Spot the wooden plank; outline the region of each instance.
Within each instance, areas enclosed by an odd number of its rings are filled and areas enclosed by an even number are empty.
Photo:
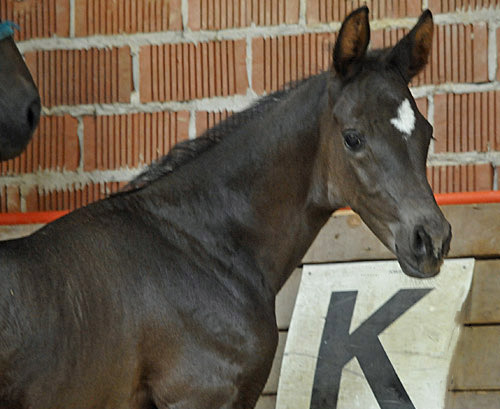
[[[500,356],[499,352],[500,332],[500,326],[472,326],[463,328],[454,355],[454,360],[451,366],[450,374],[449,389],[454,391],[493,390],[500,391]]]
[[[35,224],[31,225],[0,225],[0,241],[12,239],[21,237],[29,235],[43,226],[43,224]]]
[[[493,204],[449,206],[442,207],[444,214],[451,223],[453,231],[453,236],[449,257],[482,256],[500,256],[500,203],[491,203]]]
[[[287,330],[289,326],[300,282],[302,269],[298,268],[293,273],[279,292],[276,298],[276,316],[278,328],[281,330]]]
[[[325,263],[339,261],[369,260],[382,259],[393,259],[394,257],[367,227],[356,214],[350,211],[342,211],[334,214],[315,240],[303,259],[303,263]],[[500,202],[491,204],[471,205],[451,205],[442,207],[443,213],[452,225],[453,235],[449,257],[488,256],[500,256]]]
[[[470,392],[450,392],[444,409],[500,409],[500,392],[496,391],[492,392],[480,391],[474,391]]]
[[[261,395],[255,407],[255,409],[275,409],[276,403],[276,395]]]
[[[271,370],[266,384],[263,390],[263,394],[276,394],[277,392],[280,373],[283,356],[287,336],[287,332],[283,331],[280,331],[279,336],[279,340],[276,352]]]
[[[358,215],[351,212],[336,212],[323,228],[307,252],[303,259],[303,264],[318,263],[325,263],[339,261],[370,260],[377,259],[389,259],[394,257],[367,227]]]
[[[480,260],[476,261],[472,286],[465,312],[465,324],[489,324],[500,323],[500,305],[499,301],[500,295],[500,259],[492,260]]]

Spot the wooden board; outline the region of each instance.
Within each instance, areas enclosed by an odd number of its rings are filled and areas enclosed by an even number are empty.
[[[446,409],[500,409],[500,392],[498,391],[493,392],[477,391],[471,392],[452,392],[448,398],[446,405]]]
[[[0,225],[0,241],[5,240],[13,239],[29,235],[43,226],[43,224],[33,224],[29,225]]]
[[[465,315],[465,324],[496,324],[500,323],[500,259],[493,260],[478,260],[475,264],[474,275],[470,294]],[[499,350],[500,348],[500,338],[499,340]]]
[[[278,328],[281,330],[287,330],[289,326],[300,282],[302,269],[297,268],[284,285],[277,295],[276,300],[276,316]]]
[[[480,390],[485,391],[489,390],[496,391],[500,391],[500,326],[473,326],[463,328],[462,333],[458,342],[453,362],[450,373],[449,389],[457,391],[463,390],[468,391]],[[500,401],[498,406],[500,409]]]
[[[287,340],[278,390],[277,409],[303,409],[320,406],[314,403],[314,395],[318,396],[323,406],[351,409],[360,408],[367,409],[380,408],[380,402],[397,399],[399,403],[413,404],[416,409],[443,409],[447,386],[449,367],[461,324],[455,320],[470,288],[473,268],[473,259],[446,260],[440,275],[426,280],[419,280],[404,275],[396,261],[376,262],[340,263],[325,265],[304,265],[301,284]]]
[[[276,394],[277,392],[279,379],[284,351],[286,342],[287,335],[287,331],[280,331],[279,336],[279,340],[274,359],[272,367],[267,381],[265,386],[263,390],[263,394]]]
[[[349,211],[342,211],[333,215],[324,227],[306,254],[303,260],[304,263],[324,263],[340,261],[390,259],[395,257],[382,244],[361,220],[359,216]],[[500,203],[472,205],[451,205],[442,207],[443,213],[452,225],[453,235],[449,257],[463,257],[500,256]]]
[[[255,409],[275,409],[276,403],[276,395],[261,395],[255,407]]]

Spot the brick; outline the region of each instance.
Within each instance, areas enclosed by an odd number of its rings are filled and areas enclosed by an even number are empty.
[[[473,25],[473,32],[474,36],[472,41],[473,41],[474,54],[473,63],[473,78],[474,82],[484,82],[488,81],[488,29],[486,23],[481,22]]]
[[[434,146],[435,152],[461,152],[474,151],[483,152],[500,150],[500,91],[481,92],[455,95],[451,94],[435,95],[434,100],[434,127],[436,140]]]
[[[484,82],[488,80],[488,36],[486,24],[482,23],[463,25],[464,24],[435,25],[433,44],[428,64],[421,73],[412,80],[411,86],[419,86],[429,84],[439,84],[449,82]],[[373,31],[372,35],[371,48],[382,48],[394,46],[409,30],[387,28]]]
[[[5,162],[0,163],[1,175],[7,175],[31,173],[41,170],[76,170],[78,166],[80,156],[79,149],[79,145],[77,133],[78,120],[68,115],[63,116],[42,116],[39,125],[25,151],[18,157]]]
[[[0,189],[0,212],[4,213],[7,212],[17,212],[21,211],[20,196],[20,190],[18,186],[14,186],[2,186]]]
[[[200,111],[196,112],[196,135],[202,135],[204,131],[214,126],[220,122],[224,120],[232,114],[232,112],[225,110],[219,112],[212,112]]]
[[[247,27],[253,24],[260,26],[266,26],[284,24],[297,24],[299,20],[299,14],[300,0],[294,0],[212,0],[210,1],[188,0],[188,27],[192,30],[217,30],[230,28]]]
[[[0,15],[3,20],[10,20],[15,22],[20,26],[20,30],[15,33],[14,39],[17,41],[27,40],[33,38],[46,38],[55,35],[62,37],[69,37],[70,9],[70,0],[25,0],[21,1],[15,0],[2,0],[0,3]]]
[[[414,0],[403,0],[389,3],[384,0],[369,0],[365,1],[357,0],[352,1],[324,0],[307,1],[306,18],[307,24],[326,23],[343,21],[348,14],[355,9],[365,4],[370,8],[370,19],[375,20],[377,19],[388,18],[417,17],[421,12],[421,2]]]
[[[75,36],[87,36],[99,34],[108,35],[126,33],[167,31],[182,30],[181,0],[116,0],[112,1],[106,0],[75,0]]]
[[[423,116],[427,119],[428,119],[428,102],[427,98],[417,98],[415,101],[418,109]]]
[[[28,212],[37,211],[48,211],[71,210],[87,205],[98,200],[104,199],[112,193],[116,192],[126,184],[126,180],[122,182],[110,182],[88,183],[82,186],[78,184],[72,184],[64,188],[56,189],[46,189],[42,187],[33,187],[23,196],[26,203],[26,208]]]
[[[447,127],[448,115],[447,111],[448,99],[448,95],[444,94],[434,95],[434,139],[435,137],[434,146],[434,152],[443,152],[447,150]]]
[[[230,40],[218,42],[201,42],[196,45],[191,43],[144,46],[140,48],[139,62],[140,70],[140,98],[142,102],[159,101],[180,101],[226,95],[245,94],[249,84],[246,67],[246,40]],[[216,53],[216,49],[222,51]]]
[[[434,193],[445,193],[490,190],[493,188],[493,167],[489,164],[470,164],[466,165],[442,166],[427,167],[427,176]]]
[[[498,7],[498,0],[463,0],[455,1],[451,2],[447,0],[428,0],[428,6],[431,11],[435,14],[452,12],[460,10],[477,10],[483,8],[488,8],[492,6]]]
[[[153,161],[166,154],[174,144],[188,138],[189,116],[188,111],[172,112],[161,111],[163,112],[129,114],[105,116],[87,116],[83,117],[84,137],[84,151],[83,156],[84,170],[89,171],[96,170],[117,169],[125,167],[135,168]]]
[[[254,91],[259,94],[272,92],[279,89],[287,82],[301,79],[319,72],[328,69],[331,63],[331,46],[337,38],[335,34],[314,33],[295,36],[283,36],[271,38],[255,38],[252,42],[253,65],[252,70],[252,86]]]
[[[119,48],[79,50],[63,50],[35,51],[26,53],[26,62],[39,89],[43,106],[71,105],[80,104],[129,102],[132,89],[132,60],[129,46]]]

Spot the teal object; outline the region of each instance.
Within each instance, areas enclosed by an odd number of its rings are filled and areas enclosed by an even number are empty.
[[[0,23],[0,40],[4,40],[3,39],[14,35],[14,29],[19,30],[20,30],[20,28],[16,23],[9,21],[4,21]]]

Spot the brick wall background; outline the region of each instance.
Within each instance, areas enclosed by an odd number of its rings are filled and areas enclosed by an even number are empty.
[[[23,156],[0,165],[0,212],[72,209],[103,197],[119,188],[146,164],[164,154],[179,140],[196,137],[205,129],[231,113],[245,108],[260,95],[274,91],[284,84],[327,68],[329,60],[329,45],[335,40],[342,18],[365,1],[359,0],[0,0],[0,18],[13,20],[22,27],[15,37],[40,90],[43,107],[43,116],[32,142]],[[429,7],[435,16],[436,28],[430,66],[411,84],[421,110],[436,128],[428,163],[428,175],[435,192],[446,192],[497,189],[500,163],[500,0],[368,0],[372,23],[372,47],[392,45],[413,26],[422,9]]]

